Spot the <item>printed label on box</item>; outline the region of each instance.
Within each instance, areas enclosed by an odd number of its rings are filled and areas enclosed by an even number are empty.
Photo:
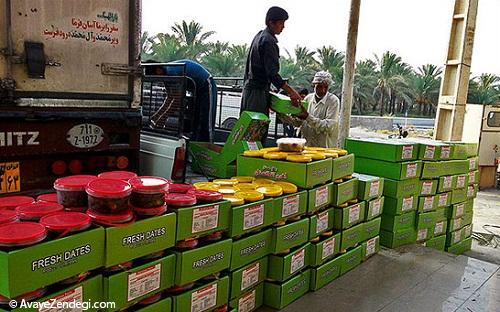
[[[446,221],[442,221],[437,223],[436,223],[434,231],[434,235],[438,235],[443,233],[444,229],[444,225]]]
[[[461,175],[457,177],[457,186],[455,187],[459,188],[463,188],[465,185],[465,181],[466,177],[463,175]]]
[[[456,243],[460,242],[461,238],[461,231],[457,231],[453,233],[453,243]]]
[[[427,210],[432,210],[433,207],[434,197],[425,197],[424,202],[424,211]]]
[[[283,203],[281,216],[283,217],[287,217],[295,214],[299,212],[300,197],[299,195],[295,195],[293,196],[287,197],[283,199]]]
[[[468,225],[464,227],[464,231],[465,237],[467,237],[471,236],[472,228],[472,226],[470,225]]]
[[[191,312],[201,312],[209,309],[216,306],[217,298],[217,285],[216,283],[199,290],[192,293],[191,298]]]
[[[374,201],[372,205],[372,212],[371,217],[372,217],[376,216],[380,214],[381,205],[381,201],[382,200],[378,199]]]
[[[244,219],[243,230],[245,230],[260,226],[264,224],[264,204],[254,206],[244,209]]]
[[[160,288],[161,278],[161,263],[148,267],[137,272],[128,274],[127,302],[128,302],[152,292]]]
[[[472,171],[471,172],[470,171],[468,175],[469,177],[469,184],[471,184],[475,183],[475,173],[476,172]]]
[[[39,312],[77,312],[82,311],[83,291],[83,287],[81,286],[74,289],[69,290],[55,297],[49,299],[40,304]],[[61,304],[70,302],[74,308],[67,308]],[[57,307],[60,306],[60,308]]]
[[[219,205],[213,205],[215,206],[210,206],[199,208],[193,210],[192,225],[192,233],[204,232],[205,231],[217,228],[218,224],[219,209]]]
[[[242,273],[241,288],[240,290],[242,291],[252,286],[258,282],[259,281],[260,265],[259,263],[255,263],[255,264],[244,270],[243,271]]]
[[[424,158],[428,159],[432,159],[434,158],[435,150],[435,146],[433,146],[427,145],[424,154]]]
[[[328,188],[327,186],[321,188],[316,191],[315,208],[317,208],[321,206],[326,205],[328,202],[329,195]]]
[[[259,150],[259,148],[256,142],[251,142],[247,141],[248,150]]]
[[[448,197],[448,193],[444,193],[439,196],[439,207],[442,207],[447,205]]]
[[[380,181],[374,181],[370,183],[370,186],[369,197],[375,196],[379,194],[380,185]]]
[[[475,158],[471,158],[469,161],[469,170],[474,170],[476,166],[476,160]]]
[[[443,159],[449,159],[450,155],[451,147],[449,146],[442,146],[441,149],[441,153],[440,158]]]
[[[443,189],[451,189],[452,185],[453,177],[451,176],[445,176],[443,179]]]
[[[413,196],[409,196],[411,197],[405,198],[403,200],[402,209],[403,213],[405,211],[411,210],[413,207]]]
[[[407,178],[415,177],[416,176],[417,168],[417,163],[411,163],[407,165],[406,179]]]
[[[461,218],[456,218],[458,219],[454,219],[453,225],[453,229],[456,230],[460,228],[461,226]]]
[[[323,260],[333,255],[334,251],[335,241],[335,237],[331,238],[333,239],[324,242],[322,250],[322,257],[321,259]]]
[[[456,215],[454,216],[458,217],[462,216],[464,212],[465,208],[465,203],[460,203],[459,205],[458,203],[456,210]]]
[[[254,290],[243,296],[239,299],[238,304],[238,312],[248,312],[252,311],[255,307],[256,303],[256,293],[255,288]]]
[[[475,189],[474,186],[470,185],[472,186],[468,186],[467,195],[469,197],[473,197],[475,193]]]
[[[330,212],[327,211],[320,213],[317,217],[316,232],[317,234],[322,232],[328,229],[329,213]]]
[[[366,255],[369,256],[375,253],[376,249],[377,236],[367,241]]]
[[[418,241],[424,240],[427,236],[428,230],[426,227],[425,229],[421,229],[418,231],[417,240]]]
[[[352,222],[357,222],[360,218],[360,205],[358,204],[356,205],[355,205],[350,208],[349,209],[349,224],[354,223]]]
[[[411,145],[406,145],[408,146],[403,146],[402,151],[402,159],[411,159],[413,155],[413,146]]]
[[[433,181],[425,181],[427,182],[423,182],[422,186],[422,190],[421,194],[424,195],[430,195],[432,192]]]
[[[304,267],[305,263],[305,249],[303,249],[293,255],[291,261],[290,275],[291,274],[292,274]]]

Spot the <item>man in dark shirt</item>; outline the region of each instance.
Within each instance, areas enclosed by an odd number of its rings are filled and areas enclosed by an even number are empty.
[[[282,89],[286,91],[292,100],[292,104],[297,105],[301,99],[300,95],[283,80],[279,73],[279,49],[276,36],[283,31],[285,22],[288,18],[288,13],[283,9],[279,7],[271,7],[266,14],[266,28],[258,33],[253,39],[247,59],[244,78],[245,80],[241,105],[241,111],[251,111],[263,113],[268,115],[270,106],[270,96],[269,92],[271,83],[278,89]]]

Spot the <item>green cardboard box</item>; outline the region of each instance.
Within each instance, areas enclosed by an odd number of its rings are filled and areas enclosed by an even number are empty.
[[[231,205],[229,201],[222,201],[217,203],[213,203],[188,207],[179,208],[175,210],[177,217],[177,231],[176,240],[179,241],[189,238],[203,236],[211,233],[228,229],[229,225],[231,210]]]
[[[400,140],[395,140],[371,138],[347,138],[345,148],[359,157],[382,160],[385,161],[396,162],[416,160],[418,156],[418,144],[411,142],[404,142]],[[355,170],[359,172],[361,171]]]
[[[231,284],[230,293],[230,300],[241,296],[243,293],[248,291],[252,288],[261,283],[265,280],[267,276],[268,266],[268,257],[264,257],[256,261],[237,270],[230,273],[230,280]]]
[[[446,240],[446,235],[441,235],[430,239],[425,242],[424,241],[424,246],[430,248],[443,251],[445,250]]]
[[[379,216],[383,213],[383,209],[385,200],[385,197],[382,196],[382,197],[368,201],[366,204],[365,222],[373,219]]]
[[[332,159],[332,176],[331,180],[333,181],[347,176],[351,176],[354,172],[355,157],[354,154],[349,154],[347,155]]]
[[[384,179],[379,177],[356,173],[352,176],[358,179],[358,187],[357,198],[360,200],[370,200],[382,196],[384,187]]]
[[[176,213],[169,213],[164,215],[145,219],[132,223],[126,226],[109,227],[105,229],[105,266],[109,267],[160,251],[174,246],[176,234]]]
[[[469,198],[466,202],[465,212],[468,213],[472,213],[473,211],[474,204],[474,200],[473,198]]]
[[[331,208],[324,211],[318,213],[310,217],[310,221],[309,240],[317,237],[324,232],[331,231],[334,225],[334,210],[335,209]]]
[[[437,222],[442,221],[447,221],[448,217],[448,208],[450,207],[446,207],[444,208],[439,208],[436,210],[437,214],[436,220]]]
[[[264,283],[261,283],[253,289],[241,295],[240,297],[232,299],[229,304],[230,308],[234,308],[238,310],[236,311],[250,312],[254,311],[263,305],[264,295]]]
[[[473,214],[468,212],[469,213],[465,213],[462,217],[462,220],[464,225],[471,224],[473,219]]]
[[[467,190],[467,195],[466,193],[467,199],[472,199],[476,197],[477,197],[478,189],[478,184],[471,184],[473,185],[468,185]]]
[[[333,191],[333,183],[328,183],[328,184],[312,189],[308,191],[308,197],[307,212],[310,214],[327,207],[331,204]]]
[[[114,311],[133,305],[145,298],[146,298],[165,289],[172,287],[174,285],[175,255],[170,255],[165,257],[137,267],[132,268],[126,271],[118,273],[103,278],[103,292],[105,301],[112,302],[116,304]]]
[[[445,220],[441,220],[437,221],[436,222],[433,235],[434,237],[439,236],[446,234],[448,226],[448,222],[445,218]]]
[[[311,254],[311,245],[312,244],[308,243],[303,246],[299,248],[297,248],[285,255],[268,255],[269,263],[268,267],[267,278],[275,281],[282,282],[299,273],[310,266]]]
[[[99,227],[71,235],[61,238],[39,243],[31,246],[10,251],[0,251],[0,266],[2,269],[2,274],[0,274],[0,294],[5,297],[9,298],[13,298],[18,296],[74,276],[80,273],[95,269],[104,265],[104,229]]]
[[[384,202],[383,214],[388,215],[399,215],[414,211],[416,211],[418,207],[418,201],[419,197],[415,195],[411,195],[407,197],[402,197],[394,198],[386,196]]]
[[[389,215],[382,214],[381,229],[388,231],[397,231],[405,229],[414,227],[416,223],[416,212],[411,212],[400,215],[393,216]]]
[[[288,305],[302,296],[308,292],[310,286],[311,274],[310,270],[307,270],[302,273],[281,284],[270,282],[264,282],[264,304],[270,307],[277,309],[281,309]]]
[[[433,211],[433,212],[418,213],[416,219],[417,220],[416,227],[418,229],[428,228],[432,228],[431,234],[433,234],[435,225],[436,225],[437,212]]]
[[[321,241],[316,243],[311,243],[311,266],[315,267],[320,265],[327,261],[340,252],[341,238],[341,233],[338,233]]]
[[[184,285],[214,273],[216,273],[230,267],[232,244],[231,239],[224,240],[214,243],[190,250],[182,251],[175,251],[176,258],[175,275],[175,285]]]
[[[422,229],[417,229],[417,237],[416,241],[419,242],[427,241],[433,237],[433,233],[434,229],[432,228],[420,228]]]
[[[479,171],[477,170],[473,170],[475,171],[470,171],[468,175],[468,181],[469,185],[479,183]]]
[[[441,175],[455,175],[467,173],[469,172],[468,167],[469,169],[469,161],[467,160],[449,160],[451,161],[447,161],[439,162],[442,164],[443,174]]]
[[[232,245],[231,260],[230,270],[233,271],[244,266],[264,257],[271,253],[273,245],[272,241],[273,239],[273,229],[269,229],[258,233],[238,240],[234,240]]]
[[[461,202],[463,203],[460,203],[452,205],[452,207],[448,212],[448,218],[452,218],[451,219],[462,217],[465,213],[466,209],[466,202]]]
[[[425,161],[423,161],[423,166],[421,173],[421,178],[424,179],[428,179],[437,178],[441,176],[443,172],[443,162]]]
[[[466,187],[467,187],[468,183],[468,173],[465,174],[455,175],[456,182],[455,187],[455,189],[460,189]]]
[[[420,191],[419,195],[422,196],[436,195],[437,191],[439,180],[435,179],[436,180],[421,180],[420,183]]]
[[[173,312],[198,311],[211,311],[216,308],[227,304],[229,300],[229,277],[226,276],[207,284],[173,297]]]
[[[362,258],[362,247],[361,245],[351,250],[340,256],[339,256],[341,264],[341,270],[340,274],[343,275],[349,271],[353,269],[360,264],[361,264]]]
[[[472,224],[468,224],[466,225],[465,225],[463,229],[464,233],[464,237],[467,238],[471,236],[472,234]]]
[[[367,259],[380,251],[380,236],[376,236],[362,243],[362,259],[363,261],[367,260]]]
[[[469,164],[469,171],[474,171],[478,170],[479,164],[479,159],[476,155],[475,157],[472,157],[468,158]]]
[[[328,284],[335,279],[340,276],[342,258],[337,257],[316,268],[311,268],[311,279],[310,290],[314,291],[318,290]]]
[[[341,183],[337,183],[333,184],[333,196],[331,200],[332,205],[338,206],[352,199],[356,198],[358,190],[358,178],[353,178],[349,180]]]
[[[463,142],[455,141],[449,141],[445,143],[447,143],[451,144],[452,148],[452,153],[451,158],[454,159],[466,159],[468,155],[468,151],[469,147],[465,144]]]
[[[415,178],[419,178],[422,171],[422,162],[420,161],[403,162],[399,163],[376,160],[366,158],[358,157],[355,166],[355,171],[369,174],[386,178],[397,180],[403,180]]]
[[[437,196],[421,196],[420,198],[419,196],[418,208],[418,212],[425,212],[432,211],[437,209],[439,197]]]
[[[383,192],[385,196],[396,198],[401,197],[407,197],[413,195],[418,195],[420,191],[420,180],[417,178],[415,179],[401,180],[403,181],[388,179],[384,179],[384,188]]]
[[[450,191],[456,188],[456,176],[451,175],[447,175],[445,176],[441,176],[439,179],[438,187],[437,192],[440,193]]]
[[[359,224],[357,225],[352,227],[341,232],[341,241],[340,250],[345,250],[349,248],[353,247],[357,244],[362,241],[362,237],[364,228],[364,224]]]
[[[458,217],[458,218],[448,220],[448,226],[447,231],[450,232],[452,232],[461,229],[464,225],[462,217]]]
[[[275,220],[286,220],[306,213],[308,205],[308,191],[302,191],[289,195],[281,196],[274,199],[273,208],[275,212]]]
[[[440,193],[436,195],[438,198],[437,208],[443,208],[451,205],[452,193],[453,192],[447,192],[445,193]]]
[[[448,247],[456,244],[463,240],[465,238],[464,236],[464,232],[462,229],[458,229],[458,230],[450,232],[447,233],[446,246]]]
[[[272,239],[272,253],[276,254],[284,251],[291,248],[299,246],[307,242],[309,238],[309,220],[310,219],[306,218],[301,220],[281,226],[273,228]]]
[[[463,188],[465,189],[456,189],[451,192],[452,194],[450,204],[454,204],[466,201],[468,199],[467,196],[467,188]]]
[[[229,234],[232,237],[240,236],[246,233],[258,230],[274,223],[278,220],[274,208],[274,199],[266,199],[264,200],[255,202],[239,206],[233,207],[232,208],[230,227]]]
[[[365,214],[365,208],[366,202],[365,201],[343,208],[336,207],[334,210],[334,230],[341,230],[346,229],[360,223],[364,220]]]
[[[361,241],[365,241],[379,235],[381,226],[381,218],[377,218],[373,220],[363,223],[364,228],[363,229],[363,233],[361,239]]]
[[[260,158],[247,157],[240,155],[237,162],[237,174],[245,176],[253,176],[261,178],[267,178],[275,180],[287,181],[293,183],[301,188],[309,189],[327,182],[331,180],[332,174],[332,161],[330,158],[323,160],[315,161],[308,163],[297,163],[285,161],[271,160]]]
[[[425,160],[435,160],[433,161],[442,160],[446,160],[450,158],[450,152],[451,152],[449,144],[443,143],[439,141],[423,140],[418,140],[412,139],[419,143],[419,148],[418,159]]]
[[[458,255],[462,254],[467,251],[471,250],[472,242],[472,238],[468,238],[458,243],[448,247],[447,250],[450,254],[451,253]]]
[[[50,309],[50,307],[54,307],[59,303],[71,303],[75,301],[85,304],[87,302],[103,302],[103,283],[101,274],[88,279],[76,285],[73,285],[60,291],[46,295],[42,298],[35,301],[40,304],[35,308],[29,308],[21,306],[22,302],[21,301],[17,301],[18,308],[5,310],[0,307],[0,311],[13,311],[17,312],[24,311],[36,312],[41,311],[52,311],[57,309]],[[91,306],[85,311],[99,311]],[[5,306],[9,306],[6,302]]]
[[[149,304],[143,308],[140,308],[134,311],[141,312],[155,312],[159,311],[166,312],[171,312],[173,303],[172,304],[172,300],[171,296],[161,300],[157,302],[150,304]]]
[[[385,247],[394,248],[405,245],[415,243],[417,234],[415,229],[412,227],[406,229],[400,230],[396,232],[392,232],[381,230],[380,235],[380,244]]]

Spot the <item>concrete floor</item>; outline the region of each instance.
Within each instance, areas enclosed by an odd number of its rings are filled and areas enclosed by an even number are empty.
[[[370,311],[458,311],[463,312],[500,311],[500,266],[465,256],[458,256],[414,245],[410,245],[396,250],[385,249],[356,268],[318,291],[306,295],[282,310],[286,312],[341,311],[353,311],[357,312]],[[264,307],[257,311],[265,312],[274,310]]]

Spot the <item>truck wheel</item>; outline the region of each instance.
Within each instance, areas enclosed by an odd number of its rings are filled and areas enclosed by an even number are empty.
[[[237,119],[233,117],[228,117],[230,118],[225,119],[222,124],[221,128],[224,129],[228,130],[232,130],[232,129],[235,125],[237,121]]]

